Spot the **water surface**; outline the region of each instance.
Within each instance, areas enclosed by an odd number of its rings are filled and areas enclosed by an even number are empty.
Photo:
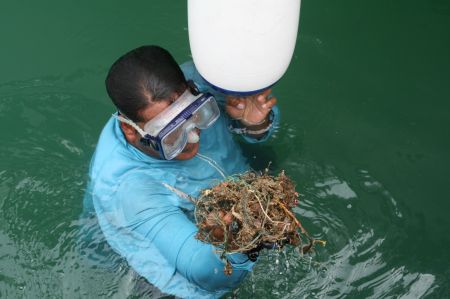
[[[450,125],[449,106],[450,90],[450,3],[443,0],[417,1],[356,1],[304,0],[297,46],[292,63],[287,73],[275,88],[282,114],[281,126],[273,139],[263,146],[242,145],[255,168],[264,168],[270,160],[274,171],[285,170],[296,182],[303,199],[295,211],[313,236],[328,240],[326,248],[318,247],[314,255],[302,257],[292,249],[280,253],[272,252],[264,254],[252,275],[229,297],[248,298],[444,298],[450,295],[449,210]],[[180,63],[190,59],[185,1],[134,1],[130,3],[115,1],[6,1],[0,4],[0,123],[1,131],[0,164],[0,292],[1,298],[96,297],[114,298],[163,297],[158,291],[150,288],[103,242],[87,244],[82,249],[76,241],[81,228],[79,222],[88,166],[101,128],[114,110],[104,90],[104,78],[111,63],[126,51],[144,44],[157,44],[169,49]],[[94,224],[80,233],[97,234]]]

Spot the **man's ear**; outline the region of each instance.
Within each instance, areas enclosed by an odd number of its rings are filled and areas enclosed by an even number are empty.
[[[137,132],[135,128],[128,124],[123,122],[120,122],[121,128],[125,136],[126,140],[130,143],[134,144],[139,141],[141,137],[139,133]]]

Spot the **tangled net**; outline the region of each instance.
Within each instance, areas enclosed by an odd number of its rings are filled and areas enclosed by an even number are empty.
[[[196,202],[195,216],[199,230],[196,237],[201,241],[212,244],[223,250],[223,254],[240,252],[245,253],[256,248],[263,243],[277,244],[279,249],[287,243],[298,247],[302,253],[308,252],[317,241],[325,245],[324,241],[312,239],[291,210],[298,202],[298,194],[292,181],[287,177],[283,171],[277,176],[268,175],[268,169],[264,173],[260,174],[249,172],[230,178],[209,189],[203,190]],[[309,244],[302,248],[302,235],[309,239]],[[230,274],[231,267],[228,263],[224,272]]]

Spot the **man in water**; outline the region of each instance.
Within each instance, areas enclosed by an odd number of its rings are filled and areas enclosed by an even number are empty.
[[[225,275],[223,271],[225,264],[214,246],[195,240],[197,229],[191,216],[194,206],[189,199],[197,197],[200,191],[231,175],[249,170],[249,166],[233,136],[239,133],[248,143],[267,141],[278,121],[278,112],[275,98],[269,96],[270,90],[248,97],[227,97],[213,90],[197,72],[192,61],[179,66],[167,51],[157,46],[144,46],[131,51],[118,59],[110,68],[106,81],[107,91],[118,111],[108,121],[101,134],[90,168],[90,180],[85,205],[86,210],[94,210],[104,236],[113,249],[123,256],[134,270],[163,292],[182,297],[203,298],[218,297],[238,285],[255,264],[246,254],[230,254],[225,257],[234,269],[231,276]]]

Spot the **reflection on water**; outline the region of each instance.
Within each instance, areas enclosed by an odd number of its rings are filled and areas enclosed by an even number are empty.
[[[351,199],[357,197],[356,193],[351,189],[347,183],[336,178],[326,178],[323,182],[319,182],[315,183],[315,187],[322,191],[320,191],[317,196],[321,197],[334,196],[344,199]]]

